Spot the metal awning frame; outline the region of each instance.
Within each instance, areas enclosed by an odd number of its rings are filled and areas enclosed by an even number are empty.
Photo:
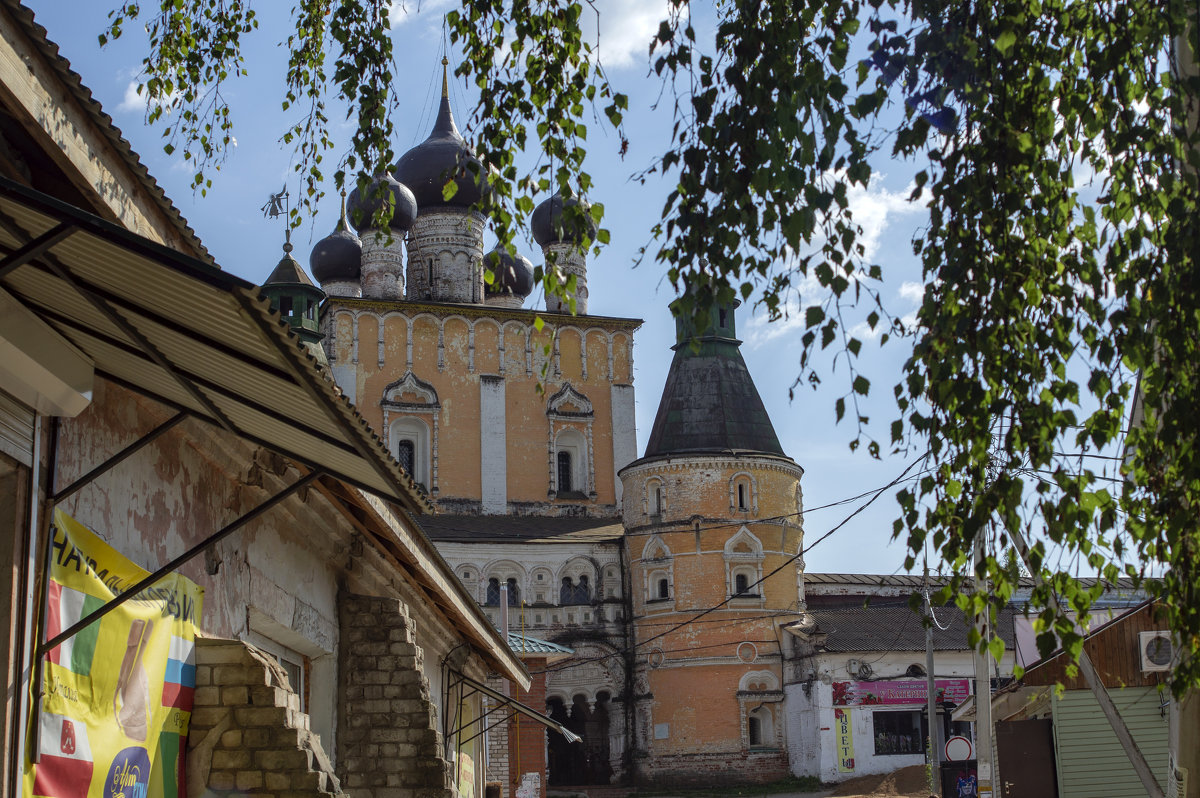
[[[450,714],[447,710],[443,714],[444,734],[443,739],[448,742],[453,737],[458,748],[474,740],[496,726],[518,715],[523,715],[561,734],[570,742],[582,742],[581,738],[556,721],[523,703],[489,687],[485,684],[465,675],[460,671],[451,669],[447,672],[450,678],[446,681],[445,689],[447,700],[457,688],[457,707],[465,699],[477,693],[484,695],[499,703],[470,722],[464,723],[456,717],[455,726],[450,728]],[[508,711],[505,716],[463,740],[462,734],[476,724],[485,722],[489,715],[501,711]],[[448,700],[444,704],[447,708],[451,705]]]
[[[311,358],[269,312],[256,286],[34,190],[0,177],[0,229],[10,241],[0,246],[0,277],[14,297],[75,345],[87,352],[90,341],[103,352],[158,371],[159,387],[130,386],[121,363],[93,355],[98,375],[271,449],[310,468],[321,468],[345,483],[396,501],[408,511],[430,511],[428,502],[353,409],[306,359]],[[240,323],[263,334],[247,348],[218,336],[202,337],[203,346],[217,357],[266,374],[305,406],[312,421],[300,422],[286,414],[259,393],[243,391],[220,383],[209,363],[201,368],[165,355],[158,343],[169,345],[182,338],[198,338],[205,335],[136,293],[124,296],[97,281],[100,274],[80,251],[80,237],[98,242],[102,259],[128,255],[131,279],[146,267],[161,266],[171,285],[192,280],[204,285],[206,301],[219,301],[219,307],[240,317]],[[109,328],[98,327],[55,306],[49,277],[82,299]],[[294,443],[255,439],[254,414],[280,425],[294,426],[301,435]],[[322,455],[330,450],[359,464],[330,469]],[[22,277],[20,285],[8,281],[26,274],[42,274],[41,284]],[[218,403],[239,414],[236,422]],[[66,243],[66,261],[55,250]]]
[[[41,641],[35,646],[33,662],[33,694],[35,698],[34,714],[40,716],[44,694],[44,664],[46,656],[50,651],[115,610],[191,560],[271,509],[324,474],[319,470],[313,469],[171,560],[51,639]],[[188,413],[180,411],[119,451],[60,491],[55,491],[47,500],[44,512],[41,586],[39,603],[41,615],[39,637],[44,636],[51,569],[53,514],[56,505],[152,442],[187,418]],[[59,420],[55,418],[48,460],[48,468],[52,485],[57,453]],[[30,751],[31,761],[38,762],[40,758],[39,744],[40,724],[34,722],[31,726]]]

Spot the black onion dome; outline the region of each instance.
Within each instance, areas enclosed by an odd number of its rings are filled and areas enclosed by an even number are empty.
[[[412,191],[406,186],[390,175],[386,174],[376,178],[368,184],[366,191],[362,192],[357,188],[351,193],[348,206],[350,218],[356,229],[361,230],[371,227],[371,221],[386,199],[386,195],[379,195],[377,187],[380,181],[385,182],[392,196],[393,210],[389,226],[394,231],[402,233],[410,230],[417,216],[417,203]]]
[[[595,239],[596,227],[590,213],[590,207],[587,202],[571,194],[556,193],[538,205],[532,214],[531,225],[532,234],[537,243],[542,246],[552,243],[564,242],[579,243],[586,239],[590,241]],[[576,215],[568,213],[564,219],[564,209],[580,207],[582,218],[572,218]]]
[[[432,132],[426,140],[403,155],[393,173],[396,179],[411,189],[421,209],[448,207],[466,208],[479,203],[488,191],[488,182],[481,163],[475,156],[457,129],[450,106],[446,78],[444,70],[441,104]],[[449,200],[444,198],[444,185],[453,178],[458,190]]]
[[[484,257],[484,267],[493,271],[495,280],[485,288],[488,295],[509,295],[526,297],[532,292],[534,284],[534,267],[529,259],[519,254],[514,257],[504,247],[498,247]]]
[[[343,194],[342,214],[334,232],[318,241],[311,251],[309,260],[311,273],[316,280],[322,284],[332,281],[356,281],[360,279],[361,269],[361,240],[348,227],[346,220],[346,203]]]

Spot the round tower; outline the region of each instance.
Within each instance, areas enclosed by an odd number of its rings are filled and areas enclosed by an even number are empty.
[[[531,229],[535,240],[542,248],[549,268],[553,265],[563,273],[565,279],[575,278],[575,313],[582,315],[587,314],[588,298],[586,263],[586,249],[588,244],[595,239],[596,229],[588,203],[570,193],[559,192],[539,204],[532,214]],[[548,312],[569,313],[570,308],[564,299],[547,292],[546,303]]]
[[[343,192],[340,219],[333,232],[318,241],[311,251],[309,260],[311,274],[320,284],[326,295],[341,297],[358,297],[362,296],[361,277],[362,245],[360,240],[347,224],[347,208],[345,196]]]
[[[383,299],[401,299],[405,298],[403,251],[403,240],[417,216],[418,207],[412,192],[389,174],[374,178],[364,189],[356,188],[350,196],[349,207],[350,216],[356,228],[362,231],[361,252],[361,295],[368,298]],[[377,219],[385,202],[392,206],[392,214],[386,230],[377,229]]]
[[[744,361],[735,334],[734,305],[718,305],[702,321],[677,317],[675,353],[644,456],[620,471],[623,488],[624,543],[630,570],[635,648],[633,689],[635,766],[639,783],[741,782],[774,780],[788,774],[779,627],[800,617],[797,560],[802,544],[800,480],[804,471],[783,450]],[[704,623],[690,622],[705,610]]]
[[[482,166],[456,127],[448,98],[447,59],[442,58],[443,80],[441,104],[432,132],[426,140],[406,153],[400,160],[394,173],[396,179],[413,191],[419,211],[408,240],[408,299],[483,304],[485,297],[482,263],[485,216],[476,208],[487,192],[487,179]]]

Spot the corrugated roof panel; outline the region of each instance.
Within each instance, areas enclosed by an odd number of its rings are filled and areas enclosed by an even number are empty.
[[[142,287],[137,303],[151,312],[171,317],[176,324],[191,331],[194,335],[206,337],[263,360],[269,367],[284,368],[284,362],[274,350],[261,346],[262,335],[255,325],[240,314],[237,301],[229,292],[163,268],[154,260],[131,253],[97,236],[76,233],[54,248],[54,254],[71,265],[70,270],[74,276],[118,299],[123,297],[127,281],[134,280]],[[212,323],[220,318],[221,324]]]
[[[0,229],[9,228],[5,237],[9,253],[62,222],[76,226],[77,232],[51,246],[39,259],[19,266],[3,278],[5,287],[94,359],[98,373],[206,418],[213,414],[192,392],[199,393],[227,417],[235,432],[419,512],[432,509],[420,490],[295,338],[270,312],[256,287],[33,190],[0,177]],[[92,293],[137,334],[126,334],[79,291]],[[145,338],[171,369],[160,366],[138,339]],[[68,272],[70,284],[49,273],[55,263]]]

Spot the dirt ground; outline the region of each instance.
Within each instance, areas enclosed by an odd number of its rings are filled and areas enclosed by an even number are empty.
[[[914,765],[888,774],[863,776],[840,783],[834,791],[830,794],[830,798],[930,798],[924,765]]]

